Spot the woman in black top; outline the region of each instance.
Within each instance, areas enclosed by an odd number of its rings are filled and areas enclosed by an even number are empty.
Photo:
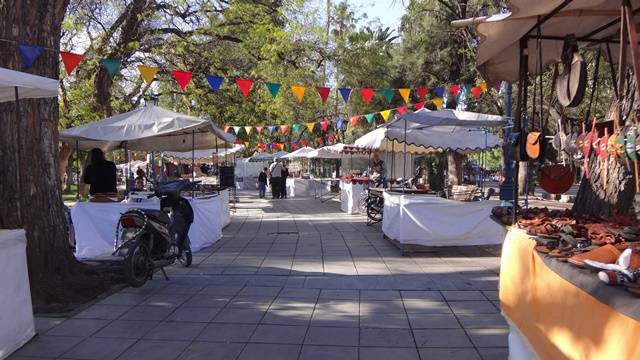
[[[84,183],[90,185],[89,193],[93,195],[101,193],[113,193],[117,192],[116,183],[116,167],[114,163],[105,159],[104,155],[101,149],[95,148],[90,151],[90,162],[85,169],[83,177]]]

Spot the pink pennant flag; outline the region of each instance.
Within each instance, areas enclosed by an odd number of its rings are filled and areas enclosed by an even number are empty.
[[[280,128],[282,134],[286,134],[288,132],[289,126],[290,125],[281,125]]]
[[[224,132],[230,132],[228,131],[232,128],[230,127],[232,126],[226,125],[224,127]]]
[[[401,107],[400,107],[395,110],[401,115],[407,112],[407,107],[405,106]]]
[[[320,121],[321,126],[323,130],[324,131],[326,132],[330,123],[331,122],[324,120],[326,121]]]
[[[255,129],[257,134],[262,134],[263,128],[262,126],[256,126]]]

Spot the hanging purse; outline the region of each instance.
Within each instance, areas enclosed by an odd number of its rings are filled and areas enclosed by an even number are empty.
[[[575,175],[572,167],[568,165],[556,164],[554,165],[546,165],[541,167],[538,174],[539,184],[546,192],[553,194],[561,194],[567,192],[573,184]]]
[[[582,56],[580,55],[575,37],[571,35],[565,38],[561,57],[563,65],[563,72],[558,77],[556,81],[556,95],[559,102],[562,106],[569,107],[574,107],[579,105],[584,95],[587,82],[586,63]]]
[[[526,148],[526,152],[530,159],[535,160],[540,156],[541,143],[542,133],[540,132],[529,132],[527,135]]]

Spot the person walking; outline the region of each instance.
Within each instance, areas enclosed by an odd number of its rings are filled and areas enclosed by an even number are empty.
[[[287,167],[283,165],[282,174],[282,179],[281,194],[281,198],[287,198],[287,187],[286,182],[289,175],[289,172]]]
[[[271,178],[272,198],[276,199],[281,197],[282,177],[282,166],[278,159],[274,159],[273,163],[270,165],[269,170],[271,174]]]
[[[262,171],[259,174],[258,178],[258,182],[259,198],[264,198],[265,196],[267,181],[267,170],[268,170],[265,166]]]

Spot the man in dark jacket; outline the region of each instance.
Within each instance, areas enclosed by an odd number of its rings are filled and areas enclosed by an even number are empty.
[[[259,198],[264,198],[265,196],[267,181],[267,168],[265,167],[259,174],[258,178],[258,182]]]
[[[287,198],[287,189],[286,182],[289,175],[288,169],[287,167],[283,165],[282,174],[282,179],[281,190],[280,195],[281,193],[281,198]]]

